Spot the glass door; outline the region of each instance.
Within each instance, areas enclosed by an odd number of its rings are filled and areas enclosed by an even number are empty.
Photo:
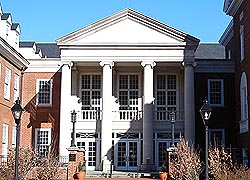
[[[117,170],[124,170],[131,171],[135,171],[137,170],[138,162],[138,142],[134,141],[119,141],[117,145],[117,156],[116,158]]]

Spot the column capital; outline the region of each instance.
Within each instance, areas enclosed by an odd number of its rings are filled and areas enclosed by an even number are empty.
[[[111,69],[114,65],[114,62],[112,61],[102,61],[98,64],[103,67],[106,65],[110,66]]]
[[[141,64],[141,66],[146,67],[144,66],[150,65],[151,67],[152,68],[157,65],[156,64],[154,61],[142,61]]]
[[[188,67],[189,66],[196,67],[197,63],[198,62],[192,61],[194,62],[183,62],[183,66]]]
[[[66,65],[70,68],[72,68],[74,64],[72,61],[61,61],[60,65],[62,66]]]

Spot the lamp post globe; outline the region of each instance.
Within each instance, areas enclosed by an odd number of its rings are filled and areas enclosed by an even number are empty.
[[[15,161],[15,169],[14,180],[19,180],[18,175],[18,168],[19,152],[20,136],[20,123],[22,114],[24,110],[21,105],[21,102],[19,98],[15,101],[15,103],[14,105],[11,109],[13,116],[14,119],[16,124],[16,144]]]
[[[209,104],[207,99],[206,98],[203,102],[203,104],[199,111],[201,115],[203,122],[203,123],[205,127],[205,137],[206,135],[205,140],[206,143],[205,148],[205,180],[208,180],[208,124],[209,124],[208,122],[210,118],[212,110],[212,109]]]

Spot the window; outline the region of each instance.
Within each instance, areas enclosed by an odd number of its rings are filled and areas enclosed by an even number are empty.
[[[119,75],[119,100],[120,110],[138,110],[138,106],[139,90],[139,76],[137,75]]]
[[[15,148],[16,146],[16,126],[13,126],[12,129],[12,147]]]
[[[8,41],[9,31],[10,29],[10,25],[8,23],[6,26],[6,41]]]
[[[19,76],[20,75],[16,74],[14,76],[14,101],[16,101],[19,96]]]
[[[37,105],[52,105],[52,80],[48,79],[38,79],[37,82],[37,102],[36,100]]]
[[[6,158],[5,157],[7,157],[8,153],[8,126],[7,124],[3,124],[2,129],[2,155],[4,158],[2,160],[5,161],[8,159]]]
[[[242,62],[244,59],[244,25],[241,25],[240,28],[240,58]]]
[[[243,162],[241,163],[245,166],[249,166],[250,164],[250,149],[246,148],[243,148],[242,151],[242,156]]]
[[[211,106],[224,106],[224,87],[223,80],[221,79],[209,79],[208,82],[208,99]]]
[[[248,98],[247,87],[247,78],[245,72],[243,72],[241,77],[240,90],[241,110],[241,114],[240,129],[240,133],[247,132],[249,128],[248,123],[248,101],[247,96]]]
[[[50,148],[51,140],[51,129],[49,128],[36,128],[35,131],[35,146],[38,151],[39,155],[42,156],[47,156],[49,152]]]
[[[168,120],[168,114],[173,111],[176,111],[177,109],[177,79],[176,75],[169,75],[164,74],[160,75],[157,75],[156,78],[156,106],[157,116],[157,120]]]
[[[223,147],[225,144],[225,138],[224,129],[209,129],[209,144],[210,142],[211,146],[216,147]]]
[[[228,49],[227,54],[227,59],[230,60],[232,59],[232,50],[230,49]]]
[[[10,89],[11,75],[11,70],[8,68],[6,68],[5,73],[5,77],[4,92],[4,98],[8,100],[10,100]]]
[[[101,75],[82,75],[81,78],[81,94],[82,106],[82,110],[84,110],[82,116],[83,119],[94,120],[100,119],[101,112]]]

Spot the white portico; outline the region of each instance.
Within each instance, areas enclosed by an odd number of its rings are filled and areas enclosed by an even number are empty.
[[[76,110],[77,114],[76,133],[77,146],[86,148],[87,169],[98,169],[100,163],[105,156],[114,163],[116,169],[125,170],[136,170],[139,165],[141,169],[159,167],[163,160],[162,150],[170,144],[170,125],[168,117],[169,112],[174,111],[176,115],[176,132],[183,135],[187,140],[195,141],[194,130],[194,80],[193,74],[194,56],[199,40],[191,36],[130,9],[126,9],[58,39],[57,43],[61,51],[62,72],[61,91],[60,136],[60,156],[67,156],[67,149],[70,145],[72,127],[70,116],[71,110]]]

